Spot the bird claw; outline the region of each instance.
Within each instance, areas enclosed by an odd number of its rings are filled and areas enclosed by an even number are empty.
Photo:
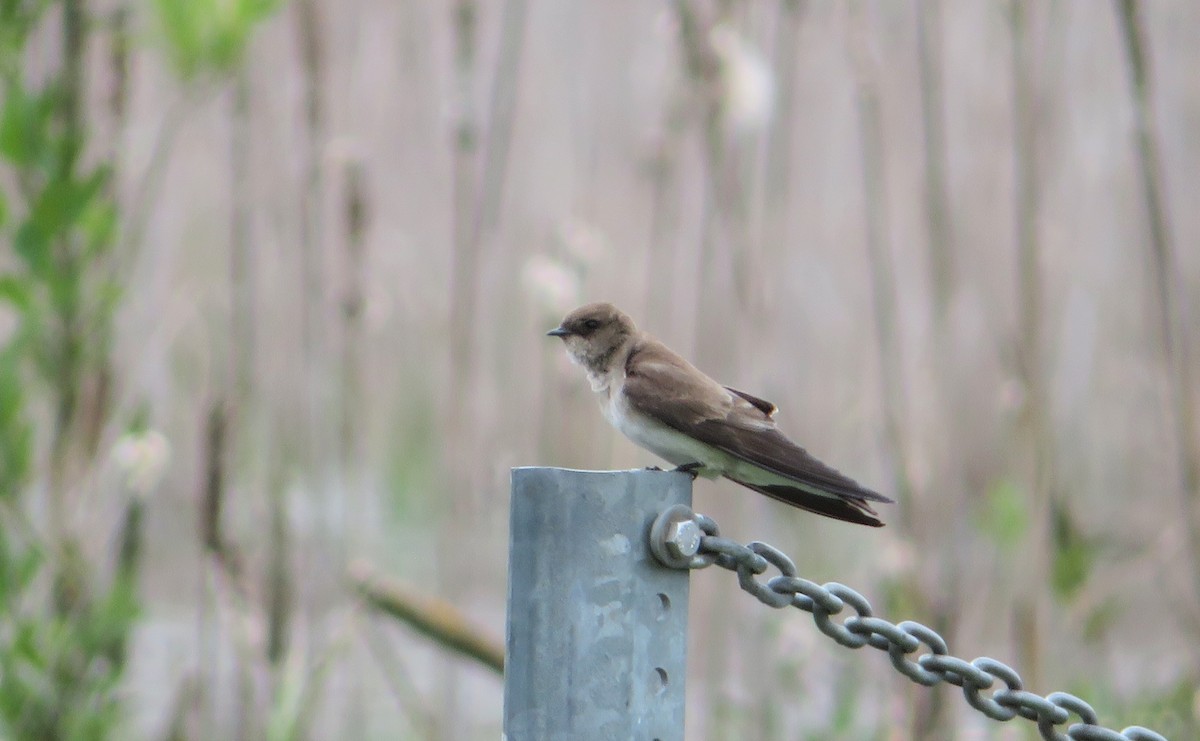
[[[682,464],[673,469],[672,472],[681,472],[689,474],[694,481],[698,476],[698,469],[702,468],[704,464],[698,461]]]
[[[643,470],[650,471],[659,471],[659,472],[663,471],[663,469],[657,466],[646,466]]]

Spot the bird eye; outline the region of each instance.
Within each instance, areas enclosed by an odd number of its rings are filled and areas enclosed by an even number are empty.
[[[599,328],[601,324],[600,320],[594,319],[589,319],[584,322],[584,328],[589,331],[593,331]]]

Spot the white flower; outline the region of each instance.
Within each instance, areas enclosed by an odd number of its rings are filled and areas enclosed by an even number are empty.
[[[171,456],[171,449],[167,438],[156,430],[149,430],[139,433],[126,433],[114,445],[110,455],[114,463],[124,476],[126,486],[137,495],[144,496],[150,493],[163,478]]]
[[[539,309],[554,317],[560,317],[578,305],[581,291],[580,280],[578,273],[559,261],[546,255],[536,255],[528,259],[522,270],[522,282],[528,292],[533,298]]]
[[[578,219],[568,219],[558,226],[556,237],[563,248],[567,258],[575,263],[581,272],[603,260],[609,251],[607,241],[603,233],[592,225]]]
[[[721,65],[721,98],[723,119],[727,128],[737,134],[748,134],[766,127],[773,112],[775,100],[775,82],[773,73],[768,62],[759,50],[750,45],[742,36],[725,24],[718,24],[711,29],[709,41]]]

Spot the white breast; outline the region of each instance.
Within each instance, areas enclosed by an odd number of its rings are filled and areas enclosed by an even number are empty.
[[[601,403],[606,417],[615,428],[639,446],[652,452],[676,466],[699,461],[705,465],[704,474],[714,476],[723,472],[730,463],[728,455],[650,418],[631,408],[618,388]]]

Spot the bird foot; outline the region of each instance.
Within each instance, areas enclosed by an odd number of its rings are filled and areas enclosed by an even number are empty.
[[[699,469],[703,467],[704,463],[697,461],[678,465],[677,467],[671,470],[674,472],[683,472],[689,474],[694,481],[697,478]]]
[[[659,471],[659,472],[663,471],[663,469],[657,466],[646,466],[643,470],[650,471]]]

